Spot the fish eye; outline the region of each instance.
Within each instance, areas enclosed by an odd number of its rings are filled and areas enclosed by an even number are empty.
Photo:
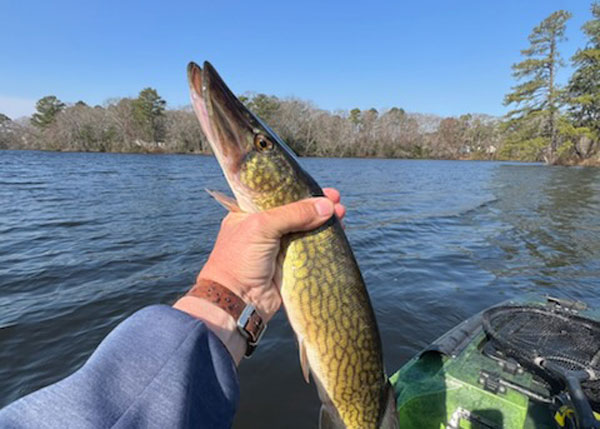
[[[255,135],[254,143],[257,150],[262,152],[263,151],[270,150],[273,148],[273,144],[271,140],[267,139],[264,135],[260,134]]]

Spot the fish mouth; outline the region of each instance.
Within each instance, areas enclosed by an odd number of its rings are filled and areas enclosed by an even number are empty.
[[[254,117],[232,92],[227,86],[210,63],[205,61],[202,68],[193,62],[189,63],[187,69],[192,105],[198,118],[202,128],[220,164],[228,179],[232,179],[239,170],[241,162],[249,150],[253,137]]]

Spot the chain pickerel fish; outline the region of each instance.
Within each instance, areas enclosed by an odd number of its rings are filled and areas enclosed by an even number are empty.
[[[310,373],[317,386],[322,405],[320,419],[320,428],[347,428],[358,429],[398,427],[394,395],[384,370],[380,337],[371,303],[355,258],[339,221],[334,215],[325,225],[311,232],[291,234],[283,239],[279,260],[282,276],[281,296],[290,323],[297,337],[303,374],[308,383]],[[301,168],[294,154],[280,138],[263,122],[243,105],[229,89],[211,65],[205,61],[203,69],[194,63],[188,65],[188,78],[194,110],[237,201],[221,201],[230,209],[235,206],[246,212],[258,212],[306,198],[324,195],[321,188],[312,177]]]

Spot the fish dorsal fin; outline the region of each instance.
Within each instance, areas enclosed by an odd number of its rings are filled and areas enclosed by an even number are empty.
[[[204,190],[208,193],[227,210],[233,212],[242,212],[242,211],[237,202],[234,198],[228,196],[220,192],[207,189]]]
[[[331,405],[325,405],[325,404],[321,406],[319,420],[319,429],[345,429],[346,427],[339,417],[337,412],[333,409]]]
[[[304,344],[304,341],[299,336],[298,340],[299,348],[300,363],[303,375],[306,382],[307,383],[309,383],[309,378],[310,368],[306,352],[306,348]]]

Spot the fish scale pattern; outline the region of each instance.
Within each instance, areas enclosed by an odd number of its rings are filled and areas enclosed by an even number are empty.
[[[387,380],[384,371],[380,340],[368,294],[346,238],[337,219],[333,219],[329,223],[313,232],[292,235],[284,242],[282,296],[290,322],[299,339],[301,350],[305,351],[312,375],[320,387],[323,403],[331,402],[347,428],[376,428],[385,404],[385,388]]]

